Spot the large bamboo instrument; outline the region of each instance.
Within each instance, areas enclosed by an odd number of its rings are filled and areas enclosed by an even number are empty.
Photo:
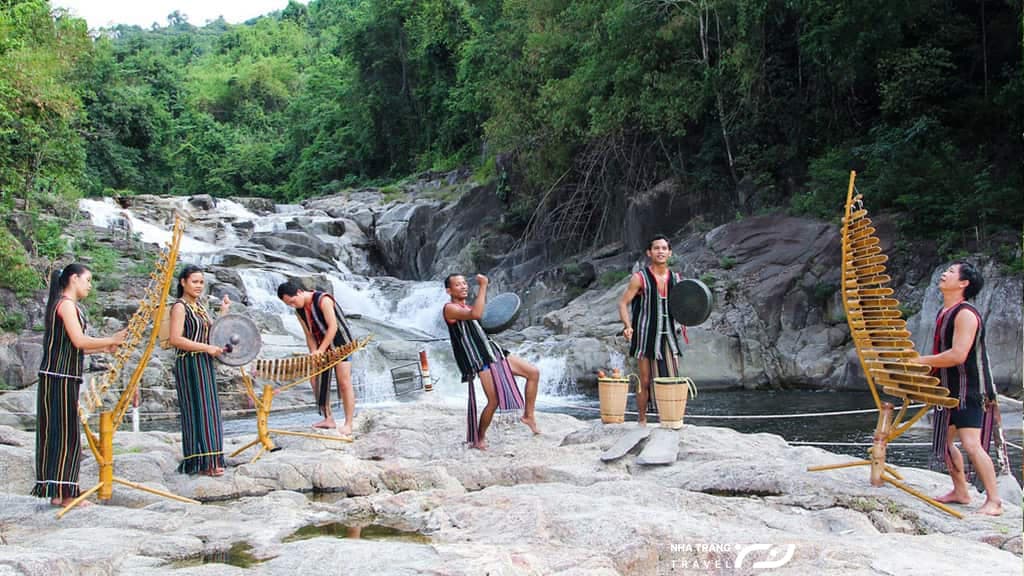
[[[176,216],[171,239],[158,257],[142,300],[128,322],[126,339],[113,354],[113,361],[107,371],[89,380],[80,403],[79,413],[86,440],[99,466],[99,483],[83,493],[57,514],[60,517],[94,492],[101,501],[112,498],[113,484],[117,483],[179,501],[198,504],[197,501],[147,487],[113,476],[113,436],[120,425],[137,391],[145,368],[154,350],[163,316],[160,312],[166,301],[173,279],[184,222]],[[139,345],[145,343],[141,354],[124,387],[117,391],[115,386]],[[99,436],[95,434],[90,426],[90,417],[99,411]],[[116,401],[112,398],[116,392]]]
[[[860,194],[855,194],[855,172],[851,172],[842,227],[842,298],[852,339],[879,414],[868,459],[837,465],[810,467],[812,471],[867,465],[871,467],[870,482],[877,487],[888,483],[958,518],[963,517],[957,511],[904,485],[901,476],[885,463],[887,444],[904,433],[934,406],[955,407],[958,403],[936,377],[930,375],[931,367],[911,362],[918,356],[894,291],[889,285],[892,279],[886,273],[887,256],[882,251]],[[901,399],[903,403],[894,417],[894,404],[881,400],[879,386],[884,393]],[[923,403],[918,412],[904,421],[913,402]]]
[[[352,441],[350,437],[328,435],[269,428],[269,417],[274,396],[294,387],[334,368],[339,363],[366,346],[372,338],[368,336],[360,340],[355,340],[344,346],[332,349],[322,354],[312,354],[275,359],[257,359],[253,375],[274,382],[289,382],[276,388],[270,383],[264,384],[261,396],[256,393],[251,377],[243,368],[241,372],[247,395],[253,400],[257,413],[257,438],[246,444],[231,454],[233,458],[258,443],[260,448],[250,462],[256,462],[265,452],[274,451],[276,447],[271,439],[271,434],[289,435],[326,440],[348,442]]]

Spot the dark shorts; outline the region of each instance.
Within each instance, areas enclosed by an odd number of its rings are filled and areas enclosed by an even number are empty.
[[[972,402],[964,402],[963,406],[959,408],[950,409],[950,425],[959,428],[976,428],[981,429],[984,415],[984,407],[982,403]]]

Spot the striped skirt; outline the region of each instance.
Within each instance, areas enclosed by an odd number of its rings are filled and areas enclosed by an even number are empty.
[[[81,379],[39,374],[37,397],[36,457],[36,483],[31,492],[35,496],[60,499],[78,496],[80,492],[78,482],[81,457],[81,443],[78,402]]]
[[[193,474],[214,469],[224,466],[222,425],[216,386],[215,371],[212,357],[204,353],[190,353],[179,355],[176,359],[173,372],[175,379],[181,417],[183,458],[177,470],[182,473]]]

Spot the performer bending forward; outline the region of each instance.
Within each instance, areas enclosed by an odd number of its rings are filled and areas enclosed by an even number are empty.
[[[678,361],[681,351],[676,335],[678,328],[668,312],[668,296],[671,289],[681,278],[669,270],[668,263],[672,253],[668,239],[663,235],[656,235],[650,241],[646,253],[650,264],[642,270],[633,274],[627,287],[619,301],[619,314],[624,326],[623,335],[630,343],[630,356],[638,358],[640,384],[637,395],[638,424],[645,425],[649,394],[654,377],[678,376]],[[653,394],[651,394],[651,405],[653,409]],[[631,303],[631,311],[626,310]]]
[[[33,496],[48,497],[54,506],[66,506],[79,495],[78,477],[81,458],[81,445],[78,406],[79,390],[82,379],[83,355],[102,352],[112,352],[126,339],[127,331],[122,330],[108,338],[93,338],[85,335],[86,317],[78,302],[91,292],[92,273],[85,265],[75,263],[51,274],[49,294],[45,315],[44,349],[39,371],[37,395],[36,460],[36,483],[31,492]]]
[[[344,346],[354,340],[341,308],[332,295],[321,291],[307,291],[290,282],[284,282],[277,288],[278,297],[287,305],[295,309],[306,338],[308,348],[312,354],[322,354],[332,348]],[[339,394],[342,398],[346,422],[337,428],[342,436],[348,436],[352,433],[355,399],[351,379],[351,362],[347,359],[335,365]],[[317,399],[318,410],[325,419],[312,425],[317,428],[334,428],[336,424],[331,412],[330,399],[331,371],[327,370],[310,381]]]
[[[480,290],[473,306],[466,305],[469,289],[465,276],[452,274],[445,278],[444,284],[451,301],[444,306],[443,316],[448,328],[454,355],[464,382],[468,382],[470,399],[467,420],[467,441],[473,448],[486,449],[485,435],[501,399],[503,404],[518,407],[518,394],[513,375],[526,378],[526,396],[523,415],[520,419],[535,435],[540,433],[535,420],[535,404],[539,380],[539,370],[528,362],[514,355],[507,355],[489,341],[478,321],[482,317],[485,308],[488,279],[483,275],[476,275]],[[477,423],[475,416],[475,399],[473,380],[478,374],[487,399],[487,403]],[[496,386],[495,378],[500,380]]]
[[[188,265],[183,268],[178,278],[177,299],[170,310],[169,343],[177,350],[173,372],[175,378],[181,416],[183,460],[178,467],[180,473],[220,476],[224,474],[223,435],[213,358],[223,353],[223,349],[209,344],[209,337],[212,320],[209,312],[201,300],[205,284],[203,272],[198,266]],[[227,313],[231,303],[226,293],[222,299],[221,314]]]

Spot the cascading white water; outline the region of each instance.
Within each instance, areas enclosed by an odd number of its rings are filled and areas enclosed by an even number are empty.
[[[449,299],[439,282],[416,283],[404,298],[398,302],[391,316],[392,321],[401,322],[434,336],[442,338],[447,337],[447,330],[442,315],[443,306]]]
[[[106,228],[118,220],[127,217],[131,223],[131,230],[133,234],[137,234],[143,242],[152,243],[162,246],[169,242],[172,235],[170,230],[137,217],[131,210],[123,209],[108,197],[100,200],[87,198],[79,200],[79,208],[89,214],[93,225]],[[185,234],[182,238],[179,250],[182,255],[191,262],[203,263],[210,258],[203,258],[219,251],[222,247],[202,241]]]

